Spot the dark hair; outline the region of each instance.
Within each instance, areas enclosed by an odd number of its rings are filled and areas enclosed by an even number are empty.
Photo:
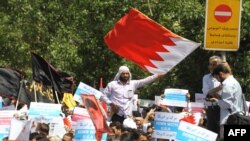
[[[148,135],[141,130],[136,129],[132,129],[134,130],[130,133],[132,133],[131,136],[131,140],[138,140],[139,139],[141,135],[146,136]]]
[[[49,134],[49,124],[41,123],[38,124],[38,129],[41,135],[42,133],[45,137],[46,136]]]
[[[134,117],[142,117],[140,112],[138,111],[133,111],[132,113]]]
[[[116,127],[116,129],[122,129],[123,127],[123,125],[119,122],[118,121],[110,123],[109,127]]]
[[[66,133],[62,136],[67,136],[71,138],[72,140],[74,136],[73,133],[69,132],[67,133]]]
[[[127,133],[123,133],[120,137],[120,141],[131,141],[131,132],[125,132]]]
[[[213,77],[215,75],[219,75],[220,72],[227,73],[232,73],[231,70],[230,66],[226,63],[221,63],[217,65],[214,69],[212,73]]]
[[[40,134],[37,132],[32,132],[34,133],[30,133],[29,140],[36,139],[36,137]]]

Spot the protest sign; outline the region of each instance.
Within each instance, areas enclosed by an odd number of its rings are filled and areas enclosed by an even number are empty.
[[[96,133],[94,125],[91,119],[90,118],[86,119],[77,121],[77,126],[75,130],[75,134],[74,139],[76,141],[96,141],[95,133]],[[104,133],[102,136],[102,137],[101,141],[106,141],[107,137],[107,133]]]
[[[169,106],[183,107],[187,107],[187,98],[188,90],[182,89],[165,89],[164,93],[164,97],[161,103],[161,104]]]
[[[176,137],[177,132],[180,119],[181,119],[185,116],[183,114],[175,113],[157,112],[155,112],[154,127],[154,132],[152,136],[155,138],[168,139],[175,139]]]
[[[83,103],[81,96],[81,94],[82,94],[89,95],[87,94],[96,95],[94,96],[98,99],[100,99],[100,98],[102,94],[101,92],[94,88],[82,82],[80,82],[75,92],[74,97],[75,100],[80,103]]]
[[[5,137],[9,136],[10,127],[11,125],[11,121],[16,111],[10,111],[6,110],[8,111],[0,111],[0,140],[1,140]]]
[[[215,141],[217,137],[217,134],[206,129],[187,122],[181,121],[178,128],[176,139],[182,141],[191,141],[189,140],[196,141]]]

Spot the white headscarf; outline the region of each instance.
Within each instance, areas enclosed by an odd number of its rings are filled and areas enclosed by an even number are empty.
[[[126,72],[128,72],[130,77],[129,80],[131,80],[132,76],[130,72],[128,67],[126,66],[121,66],[119,69],[119,70],[114,79],[114,81],[118,81],[120,77],[121,73]]]
[[[137,129],[137,125],[136,124],[132,118],[127,118],[123,121],[123,125],[126,129],[127,128]]]

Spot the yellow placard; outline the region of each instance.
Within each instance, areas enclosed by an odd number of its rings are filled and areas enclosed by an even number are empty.
[[[207,0],[206,7],[206,17],[204,41],[204,48],[208,50],[212,50],[231,51],[236,51],[239,49],[240,33],[241,10],[241,0]]]

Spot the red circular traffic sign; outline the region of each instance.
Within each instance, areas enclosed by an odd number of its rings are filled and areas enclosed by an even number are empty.
[[[214,11],[214,15],[216,20],[220,22],[224,22],[222,23],[229,21],[232,16],[232,11],[230,7],[224,4],[220,4],[222,5],[217,6]]]

